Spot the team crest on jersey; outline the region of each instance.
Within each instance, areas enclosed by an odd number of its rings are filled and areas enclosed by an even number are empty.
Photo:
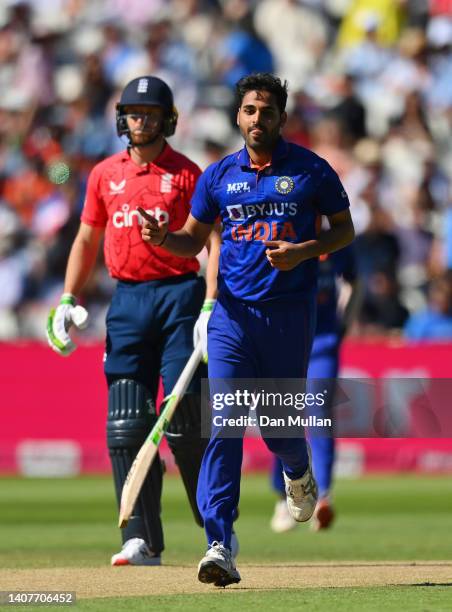
[[[294,183],[293,179],[287,176],[282,176],[277,179],[275,183],[275,187],[277,191],[281,194],[287,194],[291,192],[294,188]]]
[[[245,220],[245,213],[244,209],[242,205],[232,205],[226,207],[230,220],[239,221]]]
[[[161,176],[160,191],[162,193],[171,193],[172,189],[172,180],[174,175],[170,173],[166,173]]]
[[[124,180],[117,184],[115,182],[110,180],[109,184],[110,188],[110,195],[115,195],[119,194],[124,193],[126,182],[125,178]]]

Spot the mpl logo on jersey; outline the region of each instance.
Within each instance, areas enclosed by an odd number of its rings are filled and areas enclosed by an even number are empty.
[[[243,221],[252,217],[283,216],[294,216],[297,214],[298,206],[297,202],[267,202],[262,204],[236,205],[231,205],[226,207],[229,218],[234,221]]]
[[[236,182],[234,183],[228,183],[227,190],[227,194],[237,194],[250,192],[250,187],[248,183],[249,182]]]
[[[113,226],[119,229],[132,227],[134,224],[138,225],[142,225],[142,218],[138,210],[130,210],[130,206],[127,204],[123,204],[120,210],[115,212],[112,217]],[[160,209],[160,207],[156,207],[155,209],[147,209],[146,212],[150,215],[154,217],[159,221],[169,222],[169,215],[167,211]]]

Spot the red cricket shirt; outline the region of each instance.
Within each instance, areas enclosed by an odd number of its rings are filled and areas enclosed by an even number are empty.
[[[161,153],[153,162],[143,166],[135,165],[127,151],[112,155],[95,166],[89,175],[86,198],[81,217],[83,223],[97,227],[105,227],[104,253],[107,269],[112,277],[123,280],[142,281],[160,279],[199,271],[199,264],[197,258],[183,258],[171,254],[162,248],[151,246],[141,239],[141,217],[136,207],[140,206],[156,218],[169,221],[169,230],[174,231],[183,227],[190,211],[190,202],[196,182],[201,172],[196,164],[167,144]]]

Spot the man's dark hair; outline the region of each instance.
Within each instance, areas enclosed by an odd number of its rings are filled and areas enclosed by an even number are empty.
[[[285,110],[288,94],[288,84],[285,80],[283,84],[279,78],[269,73],[254,73],[239,80],[236,85],[236,90],[239,106],[241,106],[244,96],[250,91],[267,91],[275,96],[280,112],[283,113]]]

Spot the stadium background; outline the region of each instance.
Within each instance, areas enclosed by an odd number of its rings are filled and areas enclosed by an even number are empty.
[[[452,359],[452,3],[448,0],[261,0],[1,0],[0,5],[0,380],[2,423],[0,430],[0,474],[4,497],[1,557],[4,567],[50,566],[49,555],[58,563],[67,539],[53,527],[77,510],[82,524],[108,522],[108,535],[101,544],[91,531],[92,550],[74,535],[70,543],[72,556],[61,557],[63,565],[104,563],[115,544],[113,499],[110,481],[60,480],[62,476],[109,471],[104,441],[105,391],[101,365],[105,314],[113,286],[100,261],[81,302],[91,314],[90,328],[78,336],[79,348],[69,360],[60,359],[45,346],[44,331],[48,311],[60,297],[69,248],[77,230],[88,173],[95,163],[124,146],[115,134],[114,105],[125,82],[148,72],[164,78],[172,86],[180,116],[177,132],[170,142],[203,167],[242,145],[234,126],[233,84],[245,73],[268,69],[289,81],[289,119],[284,136],[321,154],[336,168],[349,194],[356,229],[359,272],[366,292],[362,307],[344,345],[342,376],[452,378]],[[265,551],[243,536],[256,559],[343,559],[450,559],[450,482],[437,474],[452,472],[452,441],[444,439],[340,441],[339,474],[357,479],[338,482],[339,520],[332,547],[299,537],[300,548],[291,555],[268,536]],[[265,489],[267,508],[251,504],[244,490],[244,515],[248,506],[258,528],[266,529],[273,501],[263,476],[249,476],[250,490],[256,501]],[[174,523],[172,560],[192,562],[197,549],[176,549],[191,527],[188,513]],[[245,467],[265,471],[270,458],[251,440]],[[184,497],[170,477],[167,520],[173,520]],[[400,516],[385,535],[376,532],[389,508]],[[368,472],[401,472],[396,481],[365,480]],[[429,546],[415,548],[415,537],[423,529],[430,531]],[[86,507],[94,490],[104,492],[108,503]],[[12,479],[11,475],[56,476],[54,487],[49,480]],[[35,522],[19,507],[25,498],[36,510]],[[43,531],[50,543],[43,555],[36,533]],[[52,509],[43,493],[64,495]],[[17,524],[30,543],[12,535]],[[390,552],[390,536],[401,546]],[[164,449],[170,473],[174,466]],[[438,332],[436,313],[443,312]],[[356,540],[351,534],[358,524]]]
[[[47,419],[65,424],[64,406],[72,396],[72,418],[86,424],[94,414],[101,424],[105,407],[100,359],[105,315],[113,287],[101,260],[81,302],[90,311],[91,325],[80,337],[79,360],[58,361],[53,354],[40,354],[47,314],[62,292],[64,271],[71,243],[77,229],[88,172],[97,161],[125,146],[115,134],[114,105],[124,84],[139,74],[153,73],[167,80],[173,89],[181,118],[172,143],[205,168],[208,163],[241,146],[235,123],[233,84],[244,74],[259,70],[273,71],[290,82],[289,121],[284,135],[289,139],[312,148],[334,165],[347,189],[357,232],[356,246],[360,276],[365,290],[362,307],[348,337],[354,348],[350,352],[345,345],[342,376],[352,375],[367,352],[370,364],[360,377],[450,377],[452,367],[432,350],[417,350],[415,361],[408,357],[412,343],[452,341],[452,213],[452,4],[446,1],[344,0],[221,0],[127,0],[65,0],[0,2],[0,335],[2,358],[1,386],[18,428],[2,428],[3,449],[0,470],[19,470],[16,443],[20,443],[21,423],[29,411],[46,409]],[[31,395],[9,369],[27,358],[39,374]],[[51,436],[45,418],[26,440],[63,437],[64,425]],[[86,344],[99,344],[98,361],[81,358]],[[46,394],[58,386],[61,400],[46,401]],[[440,469],[451,469],[452,455],[438,462]],[[55,368],[63,375],[68,384],[56,385]],[[370,349],[377,338],[381,351],[372,359]],[[437,327],[434,311],[442,308],[442,325]],[[84,372],[95,380],[83,386]],[[388,363],[386,372],[378,371],[378,363]],[[88,392],[93,383],[99,390],[97,396]],[[75,395],[71,380],[81,380]],[[439,288],[431,280],[442,276]],[[103,430],[95,436],[102,445]]]

